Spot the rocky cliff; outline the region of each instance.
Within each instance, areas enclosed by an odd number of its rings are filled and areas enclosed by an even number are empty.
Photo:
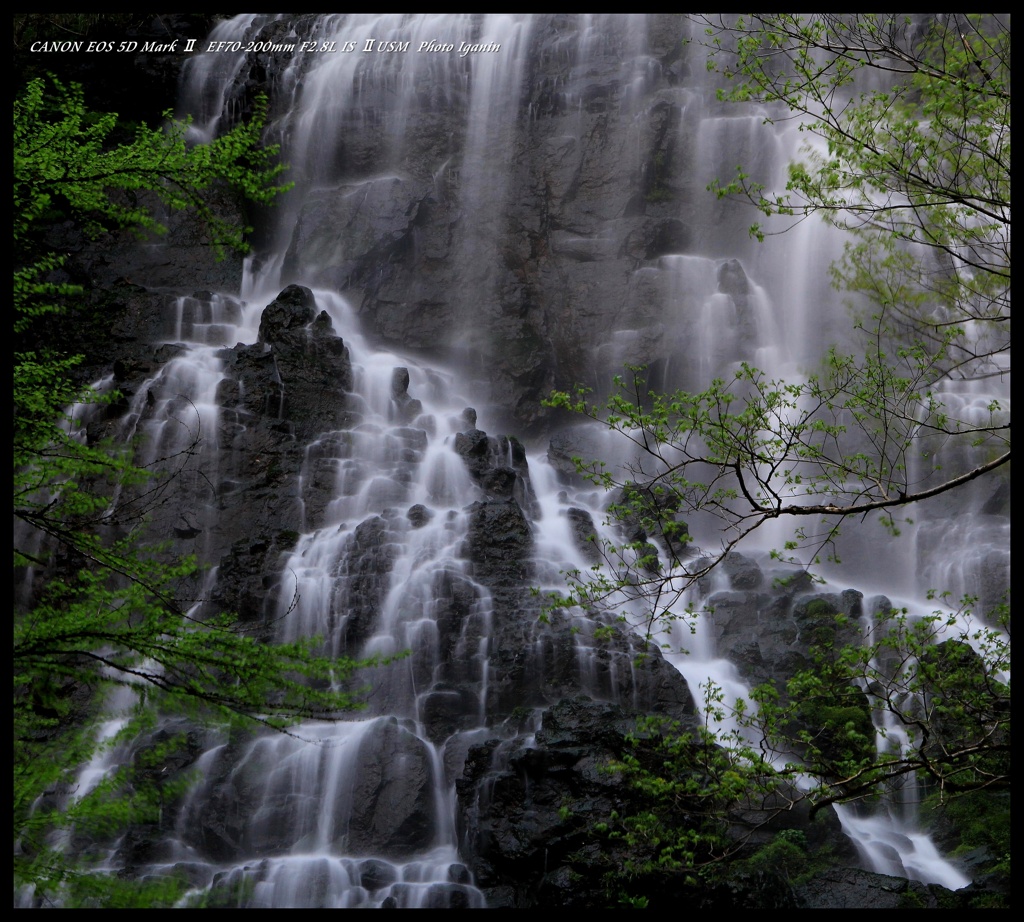
[[[570,460],[582,440],[540,404],[551,388],[586,383],[601,391],[624,362],[643,362],[659,386],[686,383],[699,370],[748,356],[765,330],[757,293],[732,243],[736,222],[709,219],[700,169],[700,103],[681,17],[365,17],[243,16],[220,25],[219,36],[281,49],[333,35],[357,42],[448,28],[454,39],[504,44],[492,57],[406,53],[304,64],[289,50],[234,55],[230,74],[199,55],[182,74],[182,106],[242,114],[262,92],[271,99],[268,139],[283,142],[297,188],[261,221],[251,262],[212,260],[200,228],[178,217],[159,244],[112,237],[92,244],[66,236],[69,276],[89,290],[77,325],[90,380],[110,379],[122,398],[88,426],[89,438],[139,438],[150,455],[176,458],[168,499],[149,510],[151,534],[173,537],[173,554],[196,553],[209,568],[204,611],[236,613],[246,628],[268,638],[307,628],[327,634],[339,655],[411,649],[408,661],[372,675],[367,720],[322,733],[329,746],[310,754],[291,739],[216,740],[195,732],[174,771],[197,770],[201,785],[155,827],[132,833],[121,854],[128,868],[179,867],[199,890],[221,886],[245,905],[606,906],[609,874],[627,859],[623,849],[594,837],[594,824],[644,808],[627,781],[605,771],[638,716],[656,712],[695,727],[699,716],[686,681],[655,647],[590,611],[544,623],[536,588],[567,562],[592,566],[601,504],[573,474]],[[864,610],[860,591],[821,591],[734,553],[701,592],[717,648],[748,682],[779,681],[806,662],[815,633],[841,611],[854,621]],[[779,878],[738,881],[701,897],[667,879],[655,902],[752,906],[891,905],[890,892],[913,892],[927,904],[954,897],[844,869],[795,890]],[[815,826],[802,814],[771,827],[800,827],[845,866],[864,863],[833,817]],[[709,337],[698,302],[721,312],[726,321]],[[553,551],[547,535],[554,521],[564,546]],[[652,535],[663,561],[674,551]]]

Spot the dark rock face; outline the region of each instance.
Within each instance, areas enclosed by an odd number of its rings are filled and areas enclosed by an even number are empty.
[[[356,417],[347,409],[347,393],[353,382],[348,352],[309,289],[290,285],[263,311],[258,342],[219,351],[223,372],[215,397],[220,406],[217,432],[203,432],[195,406],[183,402],[175,412],[179,427],[193,433],[194,451],[213,441],[220,447],[214,463],[198,455],[182,464],[179,456],[168,484],[175,494],[174,504],[155,503],[150,515],[152,533],[179,538],[182,553],[196,552],[219,565],[219,578],[209,598],[212,609],[235,612],[256,627],[276,597],[280,556],[292,548],[299,531],[315,523],[335,491],[332,477],[309,477],[300,496],[297,478],[308,453],[315,468],[318,454],[331,454],[316,437],[348,429]],[[137,415],[136,430],[148,426],[181,386],[175,380],[174,360],[187,352],[183,345],[146,346],[143,341],[121,350],[112,370],[123,400],[89,427],[90,438],[117,437],[123,424],[116,411]],[[174,300],[121,287],[128,294],[115,336],[165,336]],[[208,318],[214,295],[200,291],[185,300],[182,317]],[[230,312],[231,304],[217,303],[217,310]]]
[[[679,499],[670,491],[649,483],[635,483],[616,491],[612,503],[621,510],[617,515],[619,530],[625,541],[637,546],[639,553],[650,560],[646,569],[656,573],[664,563],[675,566],[694,555],[688,543],[689,539],[686,523],[678,513]],[[648,541],[650,537],[660,539],[668,550],[669,561],[660,561],[658,547]]]
[[[530,570],[530,553],[533,543],[531,526],[518,503],[510,497],[505,501],[485,501],[470,505],[470,525],[465,547],[466,555],[474,566],[474,575],[480,582],[497,589],[525,580]]]
[[[851,590],[840,593],[814,593],[802,571],[765,574],[754,560],[737,553],[729,553],[712,573],[700,582],[710,614],[711,629],[718,652],[736,664],[745,678],[755,685],[765,682],[782,683],[796,671],[811,666],[810,646],[833,641],[839,645],[855,643],[860,639],[858,622],[863,606],[861,593]],[[729,588],[716,589],[717,580],[723,580]],[[837,616],[843,616],[841,625],[837,625]]]
[[[430,758],[422,742],[414,735],[390,722],[385,733],[373,736],[373,746],[361,762],[357,781],[352,793],[353,814],[347,829],[347,850],[397,857],[410,856],[429,847],[434,833],[434,817],[432,807],[432,770]]]
[[[300,503],[308,523],[315,524],[334,488],[330,478],[313,479],[302,496],[298,496],[296,478],[306,453],[304,446],[321,434],[350,427],[353,417],[345,407],[353,379],[348,354],[325,312],[318,312],[310,289],[290,285],[262,312],[258,342],[248,346],[240,344],[221,353],[226,373],[217,395],[222,404],[220,442],[223,451],[218,488],[220,515],[210,527],[242,534],[279,536],[301,528]],[[289,540],[279,537],[275,540],[234,542],[221,564],[229,575],[240,567],[251,575],[243,579],[220,579],[214,600],[228,610],[254,613],[262,611],[276,582],[277,557],[289,548]]]
[[[422,411],[422,403],[408,394],[408,389],[410,380],[408,369],[404,367],[396,367],[393,372],[391,394],[395,416],[401,422],[412,422]]]
[[[343,427],[350,421],[345,412],[346,395],[352,388],[352,372],[345,344],[336,334],[329,316],[323,311],[317,313],[313,294],[308,288],[292,285],[285,289],[262,313],[257,345],[242,348],[247,353],[265,344],[270,346],[276,378],[280,381],[281,393],[279,397],[265,384],[267,411],[276,411],[295,426],[296,436],[305,442],[326,431]]]
[[[817,875],[810,881],[795,888],[798,908],[813,909],[853,909],[966,908],[968,904],[964,894],[947,890],[941,887],[851,868],[833,870]]]
[[[571,430],[563,430],[550,437],[547,455],[549,463],[558,471],[564,482],[579,485],[584,483],[582,476],[578,473],[574,459],[578,458],[585,463],[601,459],[603,454],[601,446],[597,444],[591,432],[578,428]]]
[[[593,641],[594,624],[574,625],[567,619],[554,619],[551,624],[542,624],[540,600],[524,589],[533,577],[533,528],[517,496],[532,497],[525,452],[515,439],[492,439],[479,429],[457,435],[455,444],[473,478],[493,497],[469,505],[469,525],[462,553],[471,563],[473,578],[486,587],[492,596],[493,616],[487,710],[493,715],[506,715],[517,709],[547,706],[582,689],[595,697],[613,700],[634,699],[639,714],[645,705],[658,710],[662,705],[692,713],[690,694],[673,669],[657,655],[645,656],[646,645],[628,632],[619,632],[606,643]],[[503,485],[500,496],[492,490],[499,475]]]
[[[241,747],[225,746],[214,763],[206,766],[202,817],[188,814],[186,841],[203,856],[213,861],[232,862],[253,854],[280,855],[294,848],[307,832],[296,820],[298,814],[313,817],[326,810],[329,814],[321,824],[347,853],[402,858],[429,848],[434,832],[432,761],[422,741],[392,719],[386,719],[376,732],[363,735],[353,776],[338,790],[308,784],[315,774],[307,775],[305,787],[297,783],[304,773],[291,765],[299,757],[298,747],[284,737],[265,739]]]
[[[758,338],[755,318],[750,299],[750,283],[740,262],[733,258],[723,263],[718,270],[718,290],[730,298],[734,312],[733,321],[729,326],[736,339],[736,348],[743,350],[752,349]]]
[[[492,439],[479,429],[473,428],[456,435],[454,446],[456,452],[461,455],[471,476],[484,490],[489,500],[514,498],[529,509],[536,501],[529,479],[529,471],[524,447],[515,437],[507,436]],[[467,409],[466,413],[472,413],[475,420],[475,411]]]
[[[339,652],[356,652],[372,632],[389,584],[389,577],[396,553],[395,545],[390,541],[387,521],[381,515],[364,520],[357,526],[348,544],[339,575],[342,587],[335,600],[336,609],[345,618]]]
[[[474,856],[471,867],[491,906],[523,908],[535,906],[607,907],[608,902],[603,874],[614,866],[615,855],[602,854],[591,827],[596,818],[638,807],[638,798],[621,776],[604,770],[609,761],[623,752],[623,738],[635,723],[620,707],[586,698],[565,699],[544,712],[534,744],[514,743],[510,748],[496,739],[470,750],[463,777],[457,781],[463,848]]]
[[[599,564],[602,560],[600,549],[596,543],[596,529],[592,516],[586,510],[571,507],[565,511],[571,524],[573,537],[577,547],[590,564]]]
[[[643,643],[623,633],[601,643],[593,638],[593,623],[585,627],[556,619],[549,625],[539,624],[539,604],[520,589],[531,575],[532,526],[513,494],[529,474],[518,444],[495,441],[478,429],[459,434],[455,446],[475,480],[494,498],[472,504],[464,552],[473,565],[473,577],[489,589],[494,603],[487,712],[513,717],[542,707],[541,728],[530,742],[497,738],[470,746],[456,779],[463,853],[472,856],[471,869],[490,906],[607,906],[607,858],[590,838],[590,824],[638,798],[620,778],[605,771],[608,761],[622,751],[623,739],[641,712],[658,711],[692,724],[695,712],[687,687],[653,649],[645,657]],[[593,524],[582,510],[569,510],[579,532],[593,533]],[[610,700],[632,700],[630,709],[603,702]],[[577,696],[581,686],[601,701]],[[493,485],[502,477],[501,493]]]
[[[873,740],[874,733],[868,696],[853,684],[834,688],[834,700],[811,705],[789,699],[784,686],[797,672],[814,668],[814,650],[820,647],[855,645],[863,642],[859,620],[864,608],[862,594],[854,589],[838,593],[808,591],[805,575],[784,572],[767,577],[754,560],[732,552],[721,561],[715,571],[701,580],[709,626],[719,654],[728,658],[751,685],[771,684],[782,693],[781,701],[794,705],[790,713],[791,726],[783,729],[791,739],[800,728],[813,732],[822,751],[828,754],[839,744],[831,731],[823,732],[823,721],[843,715],[843,723],[855,720],[865,740]],[[864,742],[865,755],[873,754],[873,742]],[[799,743],[793,743],[796,754],[804,751]],[[731,588],[714,590],[723,581]]]
[[[456,781],[462,846],[490,906],[501,908],[607,908],[617,903],[621,883],[613,879],[628,859],[637,857],[624,844],[596,830],[594,824],[609,821],[613,815],[635,816],[651,808],[649,797],[607,766],[629,749],[624,737],[635,729],[635,716],[622,707],[584,697],[564,698],[541,714],[541,726],[529,742],[492,740],[469,749],[464,775]],[[640,885],[652,908],[692,907],[796,908],[798,896],[781,876],[733,874],[721,882],[692,888],[681,874],[652,875]],[[769,825],[772,833],[784,828],[809,828],[816,847],[843,841],[837,821],[816,826],[784,809]],[[677,717],[685,729],[695,729],[691,703],[661,701],[657,710]],[[752,848],[771,836],[762,828],[760,837],[750,839]],[[685,827],[687,817],[679,814],[674,820]],[[752,824],[764,823],[763,813],[752,820]]]

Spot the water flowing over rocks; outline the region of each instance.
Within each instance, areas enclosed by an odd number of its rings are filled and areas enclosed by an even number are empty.
[[[603,397],[626,362],[647,365],[651,387],[695,386],[780,343],[781,311],[805,311],[780,260],[748,251],[745,224],[708,211],[703,190],[722,163],[765,161],[743,125],[705,111],[682,23],[677,15],[247,14],[219,23],[217,37],[256,41],[435,39],[501,41],[500,56],[241,55],[230,74],[210,55],[195,55],[183,75],[182,105],[204,115],[200,129],[270,93],[269,143],[283,142],[298,188],[262,219],[254,258],[214,262],[199,227],[172,217],[167,242],[141,246],[115,234],[101,246],[72,240],[67,272],[87,281],[89,305],[109,311],[104,330],[83,324],[84,372],[115,384],[121,396],[86,427],[89,439],[140,440],[170,484],[168,498],[149,509],[147,528],[207,565],[200,615],[235,612],[245,629],[267,639],[319,634],[335,656],[410,654],[366,673],[367,709],[340,723],[301,725],[294,735],[191,734],[170,774],[196,773],[199,784],[154,827],[131,831],[120,862],[140,876],[176,867],[210,900],[255,907],[608,907],[607,873],[627,860],[625,847],[595,841],[594,824],[644,810],[644,796],[605,766],[620,755],[638,716],[657,712],[695,729],[701,721],[690,683],[653,642],[620,627],[614,612],[574,609],[544,618],[542,593],[565,585],[561,572],[601,564],[601,539],[639,544],[652,573],[707,562],[681,532],[703,529],[707,548],[720,540],[718,523],[682,522],[677,505],[659,498],[661,526],[628,518],[609,528],[606,498],[577,472],[573,458],[617,460],[601,433],[541,406],[551,389],[585,384]],[[728,554],[696,587],[708,659],[727,658],[745,684],[784,683],[822,640],[856,641],[862,620],[893,607],[889,599],[833,582],[826,586],[745,548]],[[775,874],[733,882],[699,896],[669,883],[651,906],[678,908],[885,908],[953,906],[958,898],[935,884],[871,873],[834,817],[813,825],[806,810],[796,810],[763,833],[794,827],[847,864],[794,887]],[[830,305],[806,336],[789,332],[793,362],[817,360],[813,346],[845,322]],[[997,545],[969,575],[992,601],[1008,581],[1008,555]],[[984,502],[991,530],[1008,523],[1008,498],[995,491]],[[920,547],[942,545],[934,520]],[[872,552],[871,584],[885,563]]]
[[[718,566],[729,587],[716,591],[712,588],[714,576],[710,575],[700,581],[710,613],[709,629],[719,653],[735,664],[753,686],[767,682],[782,683],[797,671],[811,667],[811,647],[832,642],[840,646],[858,642],[861,637],[859,619],[863,613],[862,594],[853,589],[841,593],[814,592],[806,573],[800,570],[782,571],[768,577],[754,560],[731,551]],[[837,628],[836,615],[846,616],[845,626]]]

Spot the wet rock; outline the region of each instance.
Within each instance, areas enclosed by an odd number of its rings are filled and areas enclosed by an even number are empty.
[[[589,907],[606,906],[604,874],[623,858],[612,842],[595,843],[593,824],[617,811],[639,810],[641,800],[621,774],[605,770],[609,762],[623,752],[624,737],[634,727],[634,719],[618,706],[581,697],[563,700],[546,710],[534,744],[506,746],[493,742],[471,749],[464,776],[456,784],[462,826],[477,884],[488,896],[489,903],[519,908],[560,906]]]
[[[359,765],[352,793],[352,813],[347,829],[346,851],[400,858],[426,850],[432,844],[434,832],[433,785],[431,759],[423,742],[392,719],[380,731],[366,737],[360,752]],[[347,828],[336,823],[339,832]]]
[[[420,717],[426,729],[428,738],[434,743],[442,743],[450,737],[458,730],[474,726],[479,720],[480,705],[477,696],[467,689],[454,686],[440,686],[425,694],[420,701],[419,706]]]
[[[432,519],[434,515],[433,511],[421,504],[416,504],[410,506],[406,513],[407,517],[414,528],[421,528],[428,524]]]
[[[395,867],[389,863],[376,859],[367,859],[360,863],[359,868],[361,885],[369,890],[378,890],[393,883],[397,878],[397,872]]]
[[[391,385],[391,395],[392,399],[397,399],[407,395],[410,379],[408,369],[404,367],[395,367],[393,371]]]
[[[535,518],[540,512],[530,479],[525,449],[521,442],[513,436],[488,437],[481,429],[471,429],[456,435],[454,449],[462,458],[471,476],[481,487],[489,500],[501,500],[512,499]]]
[[[724,582],[728,589],[742,591],[760,589],[765,582],[763,573],[757,562],[747,556],[734,552],[730,552],[722,557],[712,571],[698,580],[698,587],[703,594],[711,594]],[[694,568],[699,569],[714,563],[715,558],[703,557],[694,562]]]
[[[424,908],[433,909],[459,909],[470,908],[473,904],[473,898],[470,891],[467,887],[454,884],[443,885],[435,884],[429,888]]]
[[[404,367],[396,367],[393,371],[391,386],[391,396],[394,418],[398,421],[408,423],[416,419],[422,412],[422,402],[408,394],[410,379],[408,369]]]
[[[475,502],[469,506],[469,526],[463,552],[473,564],[475,577],[486,585],[525,580],[530,572],[533,543],[532,528],[518,503],[511,499],[505,502]]]
[[[1008,516],[1010,505],[1010,483],[1008,479],[1003,479],[998,481],[979,511],[985,515]]]
[[[597,542],[596,528],[590,513],[585,510],[570,506],[565,512],[570,524],[576,547],[590,564],[598,564],[602,561],[601,550]]]
[[[806,593],[808,584],[799,571],[793,579],[788,572],[774,573],[771,580],[767,580],[757,563],[744,555],[729,553],[711,574],[699,580],[699,586],[707,595],[708,619],[718,651],[737,665],[742,675],[754,684],[770,682],[779,686],[795,672],[812,666],[812,646],[831,643],[843,645],[860,641],[858,620],[863,609],[862,593],[852,590],[836,593]],[[723,580],[731,588],[716,591],[712,588]]]
[[[809,881],[794,887],[799,909],[839,909],[850,908],[862,910],[926,908],[967,908],[967,896],[941,887],[853,868],[842,868],[817,874]]]
[[[478,429],[472,429],[467,431],[458,433],[455,438],[454,449],[463,459],[472,476],[479,478],[490,469],[491,446],[486,433]]]
[[[652,260],[664,255],[685,252],[691,240],[691,231],[682,220],[677,218],[649,219],[644,220],[627,235],[623,245],[624,254],[638,260]]]
[[[358,525],[346,546],[346,553],[342,555],[337,571],[339,583],[333,605],[343,620],[341,650],[356,651],[374,629],[383,603],[390,587],[389,576],[399,550],[391,538],[387,521],[383,516],[372,516]]]
[[[425,743],[392,718],[379,721],[372,731],[363,734],[339,790],[329,790],[316,782],[318,753],[310,753],[305,742],[281,736],[223,747],[205,767],[203,782],[207,789],[201,803],[190,803],[189,810],[202,809],[202,817],[189,813],[185,841],[209,860],[231,862],[253,855],[282,855],[294,850],[309,833],[309,822],[315,822],[324,833],[337,839],[336,849],[350,855],[402,859],[431,847],[434,831],[432,760]],[[383,884],[394,872],[386,862],[375,861],[362,865],[368,880]],[[314,781],[296,788],[294,772]],[[301,762],[311,757],[315,761],[306,763],[307,772],[302,771]]]
[[[241,380],[249,407],[261,404],[264,413],[281,417],[292,422],[298,437],[309,440],[326,431],[345,428],[348,422],[346,394],[352,389],[352,370],[347,350],[341,338],[337,337],[327,313],[319,312],[312,292],[303,286],[291,285],[282,291],[276,300],[265,308],[261,319],[258,343],[251,347],[238,346],[232,351],[238,354]],[[262,375],[254,374],[254,361],[261,371]],[[260,349],[260,343],[270,347],[269,361],[266,348]]]
[[[515,471],[510,468],[499,467],[487,470],[480,478],[480,482],[488,497],[494,499],[511,499],[517,479]]]
[[[305,202],[296,222],[282,274],[307,278],[313,283],[343,289],[362,279],[366,266],[401,254],[416,223],[418,208],[429,196],[429,189],[424,182],[392,176],[324,188]],[[326,225],[335,229],[330,235],[322,232]]]
[[[583,429],[574,429],[566,431],[561,431],[550,437],[547,455],[548,462],[558,471],[564,482],[581,485],[587,481],[578,473],[575,459],[579,458],[585,464],[603,457],[604,452],[590,431]]]
[[[290,285],[280,292],[276,299],[264,309],[261,318],[257,342],[275,343],[288,339],[289,335],[311,324],[317,315],[315,298],[309,288],[297,285]]]

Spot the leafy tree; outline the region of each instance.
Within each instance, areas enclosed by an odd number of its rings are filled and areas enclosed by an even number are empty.
[[[790,165],[785,190],[773,190],[740,169],[732,181],[711,184],[714,194],[745,197],[772,223],[754,223],[750,233],[760,239],[815,216],[849,234],[844,256],[832,269],[833,283],[850,297],[853,345],[835,346],[799,379],[785,380],[745,363],[699,392],[649,393],[641,368],[631,368],[603,407],[588,401],[586,389],[552,394],[549,403],[600,421],[633,444],[635,459],[622,470],[578,460],[578,469],[616,496],[609,515],[625,536],[621,544],[603,543],[604,569],[569,575],[571,594],[555,605],[622,606],[644,614],[648,634],[665,640],[675,622],[697,615],[681,603],[741,542],[775,519],[793,522],[792,538],[772,555],[807,570],[827,559],[838,563],[836,540],[845,520],[876,516],[894,537],[908,508],[982,478],[1009,472],[1009,406],[994,398],[980,413],[956,400],[956,389],[1009,374],[1010,254],[1010,33],[1008,17],[956,14],[911,20],[886,14],[757,15],[700,19],[708,68],[720,82],[719,99],[738,105],[757,105],[768,121],[794,118],[810,140],[800,161]],[[736,707],[762,758],[785,776],[802,779],[802,793],[817,805],[865,797],[911,773],[924,776],[945,796],[1009,787],[1009,606],[969,616],[977,600],[967,599],[960,608],[915,621],[902,611],[883,611],[860,645],[820,644],[815,667],[798,673],[785,688],[764,687]],[[720,548],[696,553],[686,521],[696,514],[718,518],[725,536]],[[884,711],[901,744],[878,756],[866,715]],[[737,765],[761,765],[733,742]],[[669,557],[661,561],[647,536],[660,540]]]
[[[631,851],[622,869],[630,876],[641,876],[657,872],[689,872],[717,864],[738,854],[746,844],[729,827],[739,811],[761,811],[769,802],[779,809],[790,807],[780,776],[760,753],[734,733],[727,741],[713,728],[712,720],[722,705],[721,691],[705,685],[705,724],[693,730],[667,718],[652,716],[639,720],[635,732],[626,737],[627,748],[612,768],[626,776],[651,802],[652,810],[633,816],[612,815],[610,824],[598,824],[598,831],[626,841]]]
[[[48,39],[55,33],[64,40],[92,39],[98,30],[111,27],[125,31],[142,25],[153,14],[139,12],[128,13],[15,13],[13,21],[13,44],[16,49],[34,41]],[[103,38],[109,37],[104,33]]]
[[[752,692],[758,710],[743,718],[746,726],[756,728],[776,764],[789,758],[781,773],[798,779],[810,775],[814,811],[831,803],[876,797],[882,789],[899,789],[911,773],[936,793],[939,804],[966,792],[1010,790],[1011,784],[1010,756],[1009,614],[1006,608],[994,616],[994,628],[975,620],[972,631],[963,629],[963,609],[912,620],[905,610],[880,611],[860,645],[823,644],[815,649],[815,668],[801,671],[788,681],[782,694],[769,684]],[[874,710],[886,745],[876,752]]]
[[[88,111],[80,88],[33,79],[14,105],[14,462],[15,570],[27,588],[14,613],[14,866],[16,891],[43,900],[111,905],[170,900],[179,887],[173,882],[126,887],[109,875],[91,872],[88,859],[74,858],[68,846],[156,816],[182,783],[165,783],[151,769],[184,745],[183,737],[165,738],[135,753],[133,761],[83,789],[75,783],[78,767],[153,727],[157,714],[178,712],[207,722],[287,730],[298,718],[331,719],[360,703],[350,678],[360,663],[323,656],[317,638],[274,645],[236,625],[230,616],[203,619],[189,589],[198,566],[193,558],[167,559],[166,549],[146,542],[146,504],[158,501],[169,483],[134,465],[131,447],[89,443],[78,430],[69,406],[112,399],[82,388],[74,376],[81,356],[61,352],[47,341],[48,321],[81,299],[81,289],[60,277],[64,257],[47,247],[50,226],[71,220],[82,234],[98,238],[113,230],[163,233],[156,209],[188,209],[207,226],[217,252],[244,247],[246,229],[220,213],[206,198],[211,189],[229,190],[241,199],[268,203],[284,189],[275,148],[261,146],[259,117],[204,145],[188,144],[187,123],[168,121],[161,129],[136,128],[133,140],[114,144],[117,116]],[[116,705],[117,720],[102,738],[95,724],[105,705]],[[133,487],[132,500],[111,500],[124,487]]]

